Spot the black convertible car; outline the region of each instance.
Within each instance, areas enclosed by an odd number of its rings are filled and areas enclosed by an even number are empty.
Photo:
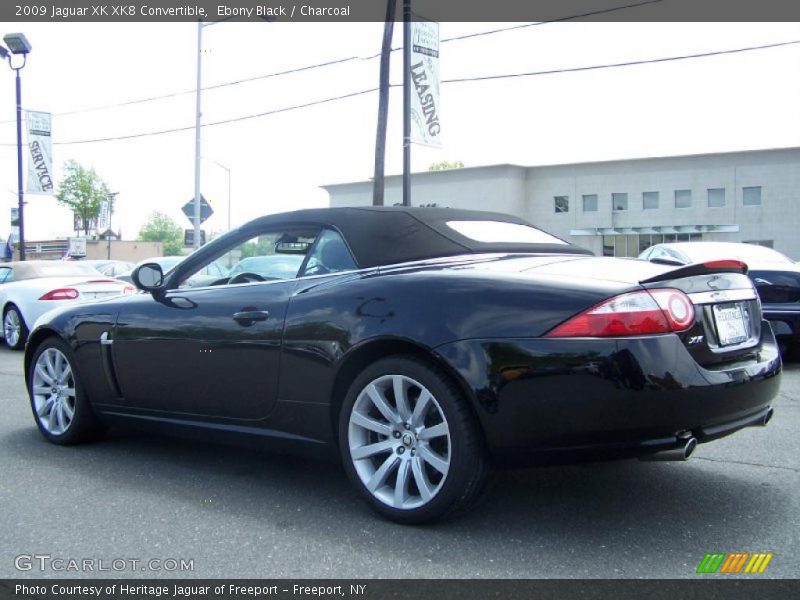
[[[423,522],[466,508],[478,497],[491,464],[527,465],[566,460],[634,457],[684,461],[696,446],[751,425],[765,425],[773,414],[769,403],[778,391],[781,362],[771,328],[763,319],[753,286],[739,261],[715,261],[678,267],[623,259],[597,258],[514,217],[491,213],[432,208],[362,208],[299,211],[259,218],[211,242],[165,274],[157,264],[139,265],[132,278],[145,293],[56,309],[40,319],[27,344],[24,366],[35,420],[45,438],[64,445],[89,439],[110,422],[180,430],[206,439],[227,438],[338,457],[361,494],[379,513],[402,522]],[[298,272],[280,279],[244,270],[197,288],[184,283],[214,260],[226,265],[275,254],[294,258]]]

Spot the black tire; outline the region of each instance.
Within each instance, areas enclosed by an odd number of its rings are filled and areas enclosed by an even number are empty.
[[[18,308],[14,304],[9,304],[3,312],[3,339],[8,347],[13,350],[22,350],[24,347],[28,337],[29,332],[24,320]],[[6,317],[7,319],[12,312],[19,324],[19,336],[17,342],[13,344],[9,342],[6,332]]]
[[[365,369],[352,383],[343,402],[339,420],[339,445],[345,471],[362,496],[373,509],[386,518],[404,524],[420,524],[455,515],[469,509],[480,497],[490,471],[489,463],[478,425],[461,391],[443,371],[432,363],[414,356],[396,356],[379,360]],[[386,385],[387,398],[397,406],[394,391],[389,391],[388,377],[402,377],[408,393],[407,404],[411,413],[424,392],[422,386],[431,394],[435,403],[427,402],[431,407],[428,416],[433,424],[445,425],[449,432],[446,437],[439,434],[436,442],[422,439],[425,426],[406,428],[404,423],[393,427],[387,418],[380,422],[383,427],[389,426],[391,433],[378,433],[358,425],[351,425],[351,417],[358,401],[358,412],[363,414],[364,407],[376,407],[362,395],[370,384]],[[447,445],[446,453],[436,453],[450,461],[444,477],[423,460],[435,443]],[[385,497],[397,492],[402,460],[417,462],[416,469],[404,466],[409,497],[408,506],[398,506],[397,494],[391,499]],[[354,440],[354,452],[376,442],[385,445],[395,444],[398,446],[379,454],[356,460],[351,453],[351,436]],[[373,494],[367,487],[367,481],[380,470],[379,465],[395,460],[398,466],[392,467],[386,480]],[[418,486],[419,468],[426,471],[423,481],[430,483],[429,473],[436,481],[434,495],[423,500],[422,488]],[[420,422],[408,417],[409,424]],[[399,449],[406,442],[408,451]],[[413,502],[423,502],[416,507]]]
[[[71,445],[95,439],[104,429],[92,409],[85,392],[72,350],[64,341],[56,337],[48,337],[39,344],[32,357],[28,375],[28,390],[33,416],[37,426],[44,437],[50,442],[61,445]],[[42,417],[37,406],[41,407],[52,401],[56,394],[34,394],[41,388],[42,376],[36,373],[40,358],[48,351],[52,352],[47,356],[56,356],[56,352],[60,354],[70,367],[71,375],[63,379],[64,388],[75,390],[74,398],[66,395],[58,400],[69,403],[66,405],[72,408],[72,416],[63,431],[53,428],[48,417],[54,412],[52,407],[49,412],[42,408]],[[52,375],[49,371],[45,370],[45,375]],[[55,382],[44,386],[56,386]],[[66,416],[62,412],[62,418],[66,420]]]

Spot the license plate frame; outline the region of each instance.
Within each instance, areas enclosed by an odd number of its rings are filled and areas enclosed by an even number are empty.
[[[725,347],[732,346],[743,343],[749,339],[749,326],[747,312],[743,304],[738,302],[736,303],[717,304],[712,307],[719,345]]]

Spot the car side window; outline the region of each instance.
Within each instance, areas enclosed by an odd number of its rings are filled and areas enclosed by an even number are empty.
[[[265,232],[237,244],[222,254],[214,257],[185,277],[178,287],[184,288],[234,285],[265,281],[278,281],[296,278],[308,252],[315,242],[318,231],[313,229],[290,230]]]
[[[347,246],[339,233],[329,229],[324,229],[319,237],[300,276],[326,274],[358,269]]]

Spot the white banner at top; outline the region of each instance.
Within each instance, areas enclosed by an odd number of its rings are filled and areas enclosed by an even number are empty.
[[[28,171],[27,194],[53,194],[54,187],[52,169],[52,159],[51,114],[44,112],[27,111],[28,137]]]
[[[411,142],[437,147],[441,146],[441,130],[439,109],[440,93],[439,70],[439,24],[431,21],[412,21],[411,26],[411,36],[412,42],[410,68],[410,76],[412,85],[410,114],[411,118]]]

